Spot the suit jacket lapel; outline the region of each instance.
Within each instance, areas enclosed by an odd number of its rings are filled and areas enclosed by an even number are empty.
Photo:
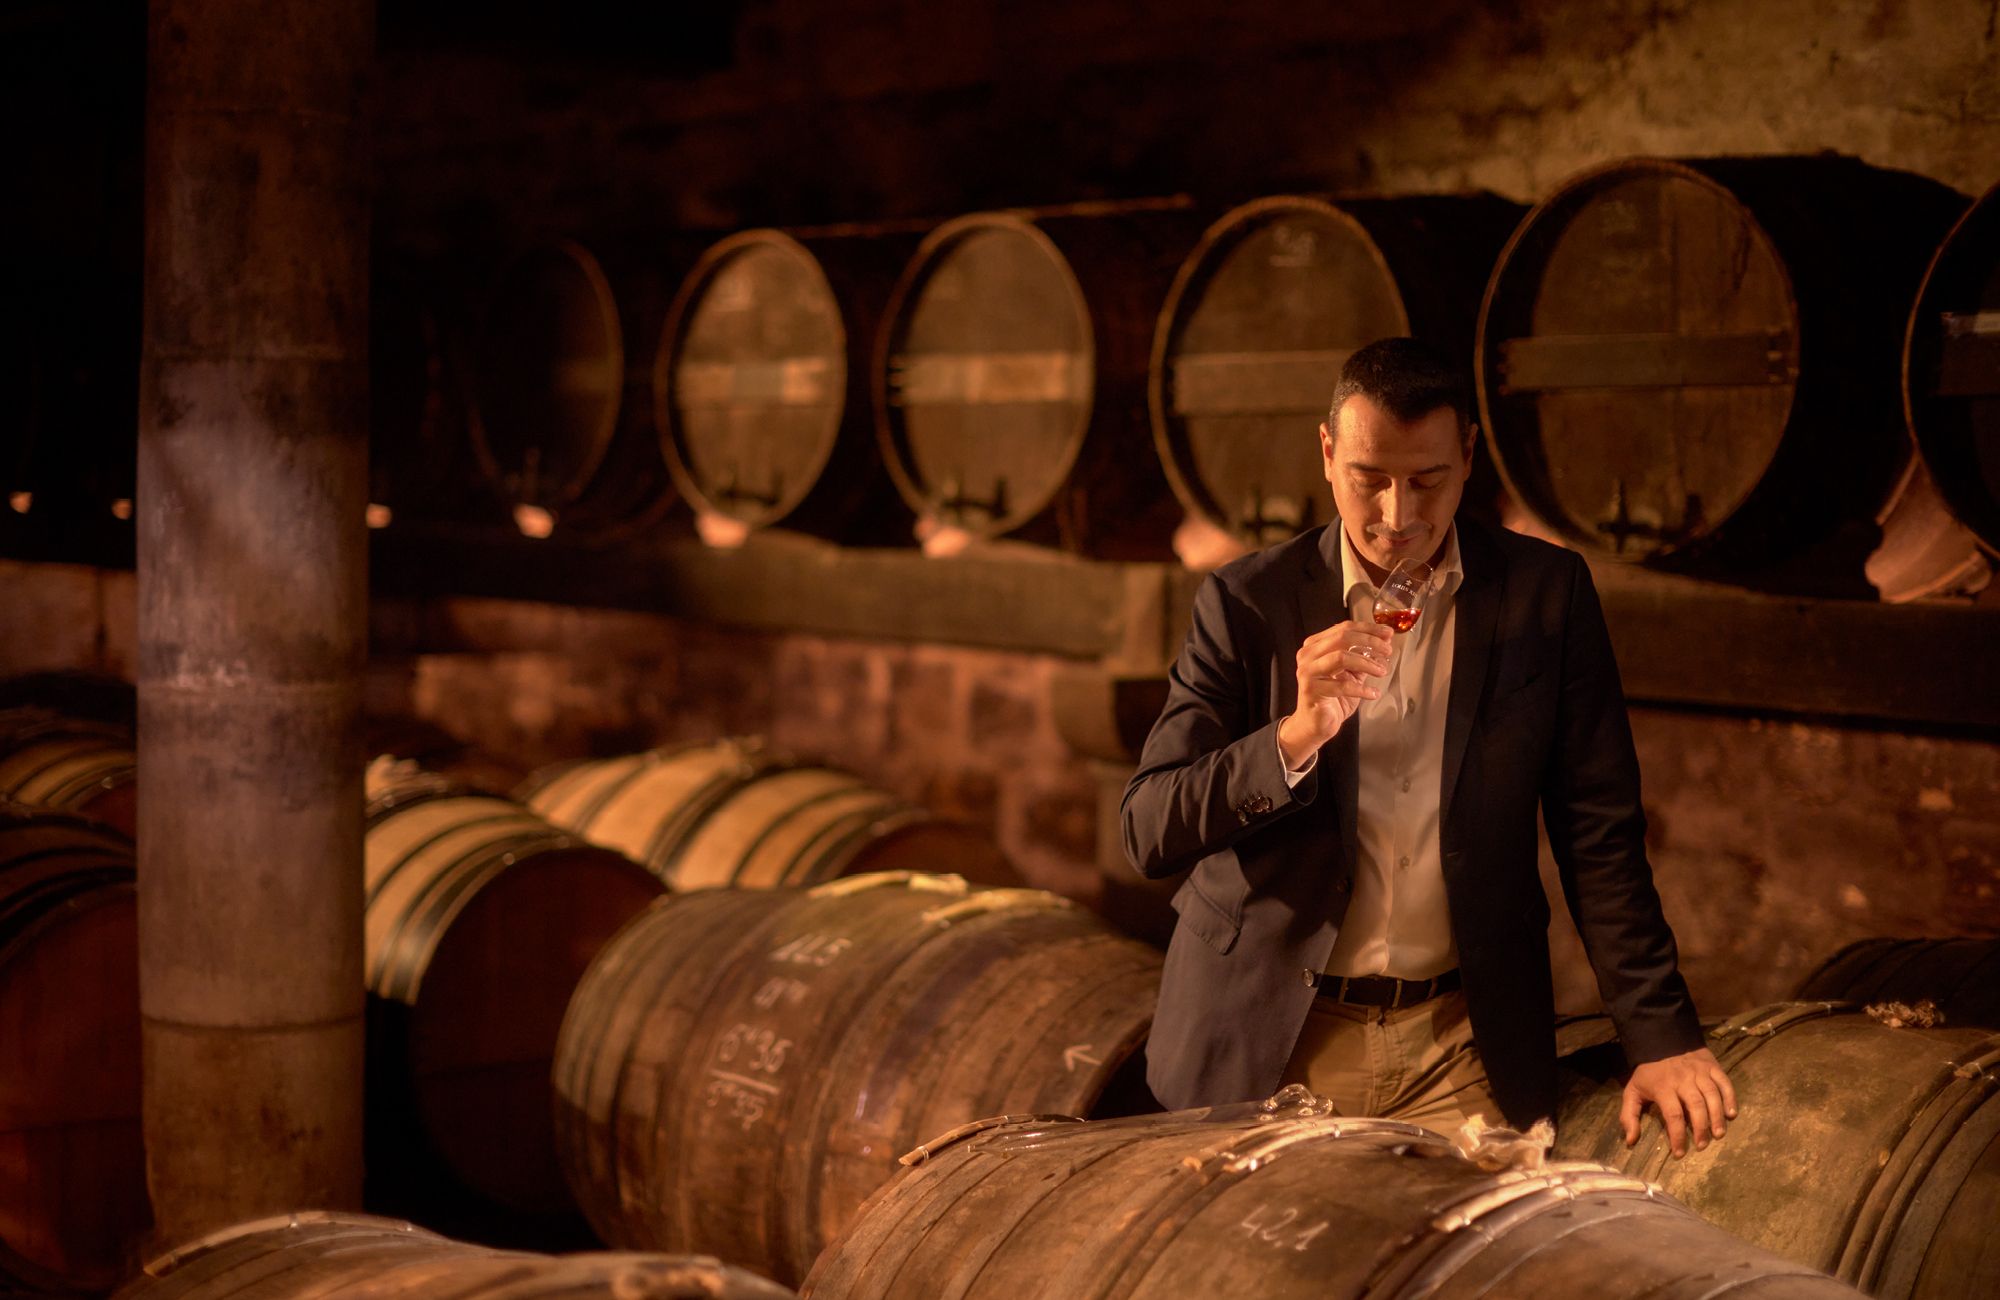
[[[1460,552],[1464,575],[1457,597],[1452,669],[1443,746],[1439,825],[1442,833],[1449,826],[1454,792],[1483,694],[1505,581],[1505,557],[1480,526],[1459,523]]]

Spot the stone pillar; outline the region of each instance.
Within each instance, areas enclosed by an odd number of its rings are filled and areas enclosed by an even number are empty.
[[[144,1128],[158,1239],[174,1242],[230,1221],[285,1209],[358,1206],[361,1180],[362,1050],[362,802],[357,719],[366,625],[365,505],[368,210],[361,89],[373,51],[374,0],[150,0],[148,65],[145,304],[138,476],[140,966],[145,1058]]]

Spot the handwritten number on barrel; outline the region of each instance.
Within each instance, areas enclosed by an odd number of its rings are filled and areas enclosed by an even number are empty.
[[[1330,1221],[1322,1220],[1302,1231],[1292,1231],[1300,1216],[1300,1211],[1294,1206],[1272,1214],[1270,1206],[1258,1206],[1238,1225],[1250,1238],[1280,1248],[1288,1248],[1300,1252],[1305,1251],[1314,1239],[1330,1227]]]

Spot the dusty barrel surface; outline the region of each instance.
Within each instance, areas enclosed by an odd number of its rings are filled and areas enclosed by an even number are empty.
[[[1175,492],[1187,509],[1253,546],[1272,544],[1331,517],[1315,429],[1325,419],[1342,365],[1355,350],[1382,337],[1416,334],[1458,359],[1472,347],[1479,298],[1496,256],[1525,209],[1488,195],[1336,201],[1312,196],[1273,196],[1238,206],[1210,227],[1176,276],[1157,324],[1149,377],[1149,406],[1156,449]]]
[[[1904,393],[1909,424],[1930,474],[1951,510],[1991,552],[2000,553],[2000,186],[1988,192],[1968,211],[1938,248],[1909,319],[1904,358]]]
[[[1730,1074],[1740,1107],[1724,1138],[1678,1161],[1672,1158],[1661,1124],[1649,1115],[1638,1146],[1625,1148],[1618,1118],[1623,1060],[1603,1021],[1592,1019],[1565,1028],[1565,1066],[1575,1073],[1559,1107],[1557,1153],[1567,1158],[1597,1160],[1658,1185],[1718,1226],[1882,1297],[1949,1297],[2000,1294],[2000,1247],[1992,1233],[2000,1188],[2000,1038],[1989,1029],[1891,1029],[1846,1004],[1805,1002],[1769,1005],[1735,1017],[1710,1033],[1710,1046]]]
[[[749,888],[812,884],[845,875],[884,870],[945,870],[978,883],[1017,884],[1017,877],[988,835],[932,815],[839,769],[800,763],[745,738],[552,767],[532,776],[515,794],[538,814],[592,842],[612,847],[647,865],[676,891],[721,886]]]
[[[1839,158],[1624,161],[1571,178],[1523,220],[1494,270],[1481,311],[1476,370],[1482,419],[1492,456],[1516,498],[1548,528],[1573,543],[1616,558],[1748,570],[1869,524],[1909,457],[1898,396],[1899,333],[1923,263],[1963,201],[1939,185]]]
[[[133,849],[125,837],[77,816],[0,802],[0,1291],[103,1290],[123,1276],[126,1253],[151,1223],[140,1128],[140,1042]]]
[[[402,1111],[414,1116],[420,1139],[464,1185],[502,1205],[529,1212],[560,1212],[569,1204],[552,1146],[549,1071],[558,1029],[571,992],[601,945],[662,892],[657,878],[615,852],[587,844],[502,797],[480,794],[409,766],[378,762],[369,769],[366,843],[366,978],[370,994],[370,1075],[377,1157],[412,1137],[386,1127]]]
[[[683,283],[668,312],[652,374],[655,421],[675,484],[693,506],[753,528],[779,524],[844,540],[908,536],[909,521],[882,464],[870,412],[867,368],[876,329],[899,271],[918,241],[911,234],[798,237],[776,230],[749,230],[731,236],[707,249]]]
[[[1490,1174],[1458,1156],[1443,1138],[1392,1120],[1329,1118],[1318,1103],[1286,1104],[1282,1094],[1268,1102],[1085,1124],[1058,1117],[1000,1117],[930,1143],[821,1257],[803,1291],[822,1300],[924,1296],[939,1300],[1060,1294],[1067,1300],[1193,1300],[1210,1297],[1533,1298],[1559,1296],[1696,1300],[1721,1294],[1765,1299],[1852,1296],[1851,1289],[1727,1236],[1634,1179],[1594,1165],[1562,1162],[1536,1172]]]
[[[2000,1027],[2000,939],[1917,939],[1869,938],[1852,943],[1835,953],[1802,981],[1795,996],[1807,1000],[1842,1000],[1865,1004],[1889,1000],[1913,1004],[1924,998],[1937,1002],[1948,1026]]]
[[[794,1281],[917,1140],[985,1114],[1022,1110],[1079,1113],[1145,1104],[1130,1093],[1156,996],[1160,957],[1054,895],[1024,890],[969,891],[959,879],[883,872],[799,891],[709,891],[664,899],[609,945],[580,985],[564,1024],[556,1065],[559,1151],[579,1204],[602,1238],[615,1245],[708,1251]]]
[[[39,707],[27,706],[0,710],[0,798],[71,811],[103,821],[130,836],[136,825],[136,757],[131,729],[117,724],[84,720]]]
[[[116,1293],[119,1300],[275,1300],[279,1297],[337,1295],[363,1300],[508,1298],[512,1300],[636,1300],[781,1300],[795,1293],[712,1258],[609,1252],[553,1256],[498,1250],[450,1240],[401,1221],[348,1213],[309,1211],[233,1225],[152,1260]]]
[[[1057,215],[982,213],[947,221],[924,240],[899,280],[873,355],[877,429],[885,460],[903,497],[919,516],[985,538],[1010,535],[1113,558],[1163,555],[1173,501],[1150,446],[1144,401],[1152,329],[1173,271],[1200,231],[1190,211],[1158,207]]]

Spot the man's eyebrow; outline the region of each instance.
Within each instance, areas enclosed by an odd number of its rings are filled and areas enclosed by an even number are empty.
[[[1378,465],[1355,461],[1350,461],[1346,464],[1348,469],[1393,476],[1391,471]],[[1410,477],[1419,477],[1447,470],[1450,466],[1444,462],[1411,472]]]

